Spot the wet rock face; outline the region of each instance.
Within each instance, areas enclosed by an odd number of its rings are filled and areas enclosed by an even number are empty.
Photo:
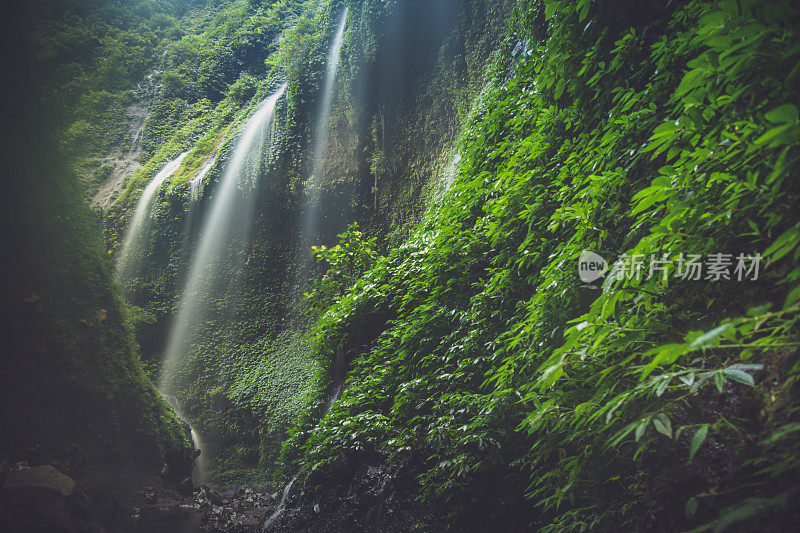
[[[69,532],[104,531],[101,527],[90,520],[91,503],[85,493],[79,488],[74,480],[48,464],[29,468],[24,468],[8,473],[0,492],[0,530],[26,532]]]
[[[415,500],[416,492],[411,475],[398,465],[375,464],[341,457],[332,471],[312,477],[303,485],[296,484],[287,496],[285,509],[267,524],[263,531],[273,533],[291,531],[301,531],[309,533],[340,533],[357,531],[389,533],[410,531],[422,524],[431,524],[432,520]],[[314,486],[322,483],[323,490],[310,490]]]
[[[167,481],[174,484],[185,484],[185,479],[191,477],[193,467],[197,458],[202,452],[194,447],[194,442],[191,435],[191,428],[186,422],[179,418],[184,433],[192,443],[193,447],[191,450],[187,449],[173,450],[168,451],[164,457],[164,464],[161,470],[161,476]],[[191,478],[189,483],[190,489],[187,494],[191,494]]]

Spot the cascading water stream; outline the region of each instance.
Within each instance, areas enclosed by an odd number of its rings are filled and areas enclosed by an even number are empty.
[[[134,278],[139,272],[143,261],[142,252],[147,243],[152,225],[152,212],[156,202],[156,194],[160,187],[167,178],[176,172],[187,153],[185,151],[175,159],[167,163],[154,177],[145,188],[137,204],[125,235],[116,267],[116,276],[119,281],[125,281]]]
[[[210,157],[208,161],[196,176],[190,182],[190,199],[193,203],[199,200],[203,181],[205,177],[211,169],[216,161],[216,154]]]
[[[320,213],[320,188],[322,165],[327,138],[334,83],[338,69],[341,49],[343,41],[348,11],[346,7],[341,16],[334,39],[328,53],[326,74],[322,87],[320,105],[313,138],[312,150],[309,198],[301,232],[300,255],[301,259],[300,264],[306,267],[309,263],[309,250],[317,231]]]
[[[217,156],[217,152],[215,152],[207,158],[206,162],[194,178],[189,181],[189,189],[190,192],[188,209],[186,211],[181,248],[181,257],[189,257],[189,248],[192,243],[192,235],[194,235],[195,226],[200,210],[201,199],[203,188],[203,182],[209,172],[216,162]]]
[[[201,450],[200,455],[196,457],[192,471],[192,480],[202,480],[206,467],[205,457],[202,453],[204,446],[199,435],[195,429],[191,428],[191,436],[193,445],[197,450]]]
[[[337,72],[348,12],[346,7],[341,16],[334,39],[328,53],[326,74],[322,87],[320,106],[313,138],[309,198],[301,232],[300,253],[300,265],[304,270],[308,265],[308,252],[316,233],[319,218],[320,206],[320,187],[322,164],[327,138],[334,83]],[[292,488],[298,477],[297,473],[284,488],[280,501],[273,512],[263,525],[262,530],[266,531],[283,512],[286,507],[286,501]],[[328,410],[341,393],[342,387],[341,382],[333,392],[326,408]]]
[[[307,258],[308,251],[315,236],[318,223],[320,207],[320,175],[327,137],[328,124],[332,99],[334,83],[339,63],[339,58],[343,40],[348,10],[346,7],[341,16],[336,33],[328,54],[326,75],[323,83],[321,103],[313,138],[309,198],[306,212],[301,230],[300,257],[301,268],[306,268],[309,262]],[[286,501],[292,488],[298,477],[296,473],[285,487],[278,505],[262,527],[263,531],[267,531],[272,524],[283,512],[286,506]],[[326,411],[330,408],[341,392],[343,384],[339,384],[335,389],[327,406]]]
[[[180,304],[169,334],[159,385],[161,392],[166,395],[181,396],[176,389],[180,369],[179,363],[189,350],[194,332],[208,316],[207,312],[216,302],[230,298],[228,281],[236,276],[234,270],[241,266],[249,237],[253,205],[256,194],[256,181],[264,170],[264,154],[268,146],[270,126],[274,123],[275,107],[286,88],[285,84],[263,102],[247,122],[214,192],[209,213],[201,227],[197,246],[180,299]],[[200,439],[199,434],[195,431],[195,438]]]
[[[461,153],[457,153],[450,162],[446,168],[443,177],[443,188],[446,192],[452,185],[456,178],[459,164],[462,158]]]

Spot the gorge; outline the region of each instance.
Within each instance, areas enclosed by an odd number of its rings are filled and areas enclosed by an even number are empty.
[[[800,358],[800,115],[800,7],[785,0],[129,0],[33,0],[10,8],[3,29],[8,75],[3,84],[3,203],[2,371],[0,375],[0,531],[432,532],[437,531],[791,531],[800,527]]]

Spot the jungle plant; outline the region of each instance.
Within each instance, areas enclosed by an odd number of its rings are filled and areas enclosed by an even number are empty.
[[[317,262],[327,265],[327,270],[320,279],[316,281],[311,291],[306,294],[306,299],[313,311],[318,312],[324,311],[346,292],[362,274],[373,266],[377,258],[375,250],[376,238],[365,238],[358,225],[355,221],[349,225],[346,231],[338,235],[339,243],[329,248],[324,245],[312,246],[311,251],[312,255]]]

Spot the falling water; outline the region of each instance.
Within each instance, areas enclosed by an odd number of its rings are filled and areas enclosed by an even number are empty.
[[[214,192],[210,211],[201,228],[197,247],[180,300],[180,304],[169,334],[164,363],[160,378],[160,389],[164,395],[176,395],[176,380],[180,367],[179,363],[187,353],[195,330],[207,316],[205,311],[219,301],[224,301],[230,296],[226,282],[235,276],[237,265],[241,265],[248,240],[253,204],[256,196],[255,183],[264,170],[264,154],[268,145],[270,127],[273,123],[276,104],[287,88],[285,84],[265,100],[247,122]],[[195,431],[195,438],[200,439],[199,435]]]
[[[200,200],[202,193],[204,180],[216,161],[217,154],[215,151],[206,161],[204,165],[198,173],[189,183],[190,201],[185,214],[184,227],[182,234],[181,245],[181,258],[187,258],[191,257],[189,253],[196,227],[196,221],[200,212]],[[181,269],[181,277],[179,283],[183,284],[187,273],[185,269],[188,265]]]
[[[203,479],[203,475],[206,471],[205,464],[205,456],[203,453],[204,446],[199,435],[195,429],[191,428],[190,430],[191,434],[191,438],[195,449],[200,451],[200,455],[196,457],[194,463],[192,471],[192,478],[196,484],[200,484]]]
[[[456,154],[450,162],[446,168],[442,177],[443,186],[444,190],[448,190],[454,182],[457,175],[458,167],[462,157],[460,153],[456,153]]]
[[[322,97],[313,139],[310,181],[310,194],[301,237],[301,265],[308,266],[307,252],[315,235],[319,218],[320,184],[322,162],[327,141],[327,134],[334,83],[338,67],[348,10],[346,7],[341,16],[338,27],[327,58],[327,71],[322,87]],[[274,522],[285,510],[287,498],[299,475],[295,475],[284,488],[280,501],[273,512],[263,525],[262,531],[267,531]],[[330,409],[331,405],[338,397],[342,389],[341,382],[334,391],[326,409]]]
[[[320,207],[320,187],[322,164],[327,138],[328,125],[335,78],[338,69],[340,52],[343,42],[344,33],[348,10],[346,7],[341,16],[336,33],[328,54],[326,75],[322,87],[320,106],[313,139],[310,181],[310,194],[302,232],[301,251],[302,265],[307,261],[308,252],[317,229]]]
[[[139,201],[136,206],[134,213],[125,235],[116,268],[116,279],[123,281],[131,279],[137,275],[142,263],[142,252],[148,240],[152,223],[152,212],[156,199],[156,193],[164,181],[178,170],[183,159],[188,153],[184,152],[174,160],[167,163],[156,175],[145,188]]]
[[[203,181],[205,177],[213,166],[216,161],[215,155],[208,159],[208,161],[196,176],[190,182],[190,200],[196,203],[199,199]]]
[[[286,505],[286,501],[291,490],[298,477],[296,474],[289,482],[284,489],[280,500],[278,504],[273,512],[263,525],[262,530],[266,532],[275,520],[285,509]]]

